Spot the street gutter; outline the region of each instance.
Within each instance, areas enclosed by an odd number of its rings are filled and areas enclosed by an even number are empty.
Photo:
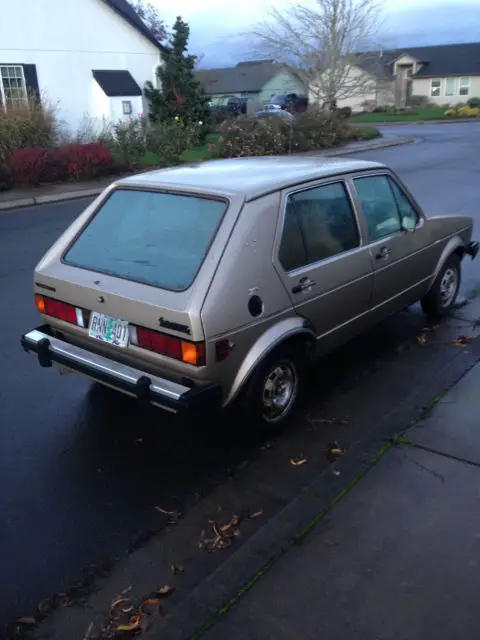
[[[95,197],[102,193],[107,185],[94,188],[78,190],[55,194],[48,194],[23,198],[15,198],[11,200],[0,201],[0,214],[21,208],[26,208],[38,205],[51,204],[90,197]],[[325,157],[333,157],[349,155],[362,152],[370,151],[412,143],[415,139],[412,137],[397,137],[381,140],[377,139],[363,143],[351,143],[359,146],[349,148],[348,146],[337,148],[333,150],[324,152],[321,150],[310,152],[300,155],[313,155]]]

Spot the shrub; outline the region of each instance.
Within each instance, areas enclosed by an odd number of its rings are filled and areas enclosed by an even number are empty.
[[[147,151],[146,140],[147,119],[142,116],[138,118],[133,118],[127,121],[119,121],[113,125],[113,130],[114,138],[112,143],[114,152],[120,157],[122,162],[132,169],[141,165],[141,160]]]
[[[473,108],[469,108],[469,111],[467,115],[469,117],[476,117],[478,116],[480,112],[480,108],[476,107],[471,107]]]
[[[457,113],[455,109],[449,109],[444,112],[444,116],[449,117],[453,117],[457,115]]]
[[[66,164],[69,177],[78,181],[91,179],[97,177],[109,175],[115,170],[115,162],[108,148],[104,145],[100,143],[91,143],[82,145],[81,144],[64,147],[56,151],[56,156],[60,166]]]
[[[467,103],[469,107],[474,108],[480,108],[480,97],[473,97],[469,99]]]
[[[454,108],[457,110],[458,110],[466,106],[467,106],[465,102],[460,102],[456,104]]]
[[[8,159],[8,165],[11,171],[14,182],[25,185],[34,186],[38,185],[43,182],[52,182],[64,179],[68,176],[68,165],[64,160],[59,158],[57,152],[52,149],[37,147],[32,148],[21,148],[11,153]]]
[[[0,165],[0,192],[9,190],[13,185],[13,179],[11,171],[7,165]]]
[[[276,117],[261,119],[240,117],[233,123],[226,123],[222,132],[217,147],[211,151],[218,157],[233,157],[267,155],[276,155],[294,152],[304,152],[332,147],[346,140],[357,139],[364,134],[355,132],[344,120],[330,114],[320,111],[309,111],[298,115],[290,124]],[[373,137],[372,128],[363,135]]]
[[[352,108],[348,106],[337,109],[336,114],[338,117],[346,119],[350,118],[352,115]]]
[[[30,148],[18,149],[11,154],[8,159],[8,165],[11,171],[14,182],[25,185],[36,186],[42,183],[49,183],[69,179],[80,180],[109,175],[116,168],[115,163],[107,147],[98,143],[93,143],[85,145],[71,145],[57,149],[45,148]]]
[[[412,95],[408,97],[406,102],[407,106],[418,108],[423,108],[427,106],[428,104],[428,99],[426,96],[420,95]]]
[[[47,105],[42,106],[32,99],[27,104],[6,110],[0,108],[0,162],[5,162],[12,152],[19,148],[51,147],[56,144],[58,135],[58,123],[56,119],[55,109]]]
[[[469,107],[466,105],[463,106],[457,109],[457,115],[460,117],[468,117],[470,114],[470,107]]]
[[[352,140],[359,140],[357,141],[374,139],[381,136],[379,131],[376,127],[370,126],[365,126],[351,126],[349,134],[349,139]]]
[[[178,118],[168,122],[154,123],[149,126],[146,131],[146,146],[147,150],[154,153],[159,159],[161,165],[166,166],[180,163],[184,152],[199,145],[204,138],[205,132],[203,122],[189,124],[185,124]]]

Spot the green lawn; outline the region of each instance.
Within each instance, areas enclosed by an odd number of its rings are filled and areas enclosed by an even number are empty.
[[[208,134],[206,137],[205,144],[201,146],[190,149],[183,153],[182,158],[183,162],[198,162],[210,158],[209,145],[214,145],[218,142],[219,134]]]
[[[444,112],[445,110],[439,107],[430,107],[426,108],[420,108],[411,113],[393,115],[386,113],[364,113],[350,118],[350,122],[367,123],[396,122],[409,121],[418,121],[436,119],[440,119],[444,117]]]

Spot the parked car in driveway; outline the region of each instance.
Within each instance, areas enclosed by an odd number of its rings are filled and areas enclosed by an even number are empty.
[[[264,108],[267,109],[273,108],[274,109],[279,109],[288,111],[292,113],[300,113],[305,111],[308,106],[308,100],[307,96],[301,95],[294,93],[288,93],[284,94],[278,94],[274,95],[265,103]]]
[[[289,112],[284,110],[278,109],[267,109],[256,112],[255,116],[259,119],[273,118],[277,118],[285,122],[290,123],[294,122],[294,116]]]
[[[139,174],[114,182],[86,209],[49,250],[34,271],[35,302],[44,324],[22,335],[23,349],[36,354],[42,368],[57,364],[174,413],[238,404],[268,427],[276,428],[287,420],[297,404],[311,362],[382,319],[420,300],[426,313],[441,317],[453,307],[459,288],[462,258],[478,254],[478,242],[472,242],[472,218],[463,215],[426,215],[393,171],[379,163],[347,159],[326,159],[294,156],[219,160]]]

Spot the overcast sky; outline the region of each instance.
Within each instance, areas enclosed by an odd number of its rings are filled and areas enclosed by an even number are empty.
[[[252,25],[261,20],[266,9],[272,5],[272,0],[177,0],[169,4],[163,0],[150,0],[153,4],[157,5],[162,16],[170,26],[178,14],[191,25],[190,50],[197,55],[203,54],[202,67],[228,66],[249,58],[248,47],[245,39],[241,34],[247,32]],[[480,41],[480,0],[385,0],[385,15],[382,42],[386,47],[394,47]],[[286,4],[286,0],[275,0],[276,7]],[[302,0],[307,3],[315,0]]]

